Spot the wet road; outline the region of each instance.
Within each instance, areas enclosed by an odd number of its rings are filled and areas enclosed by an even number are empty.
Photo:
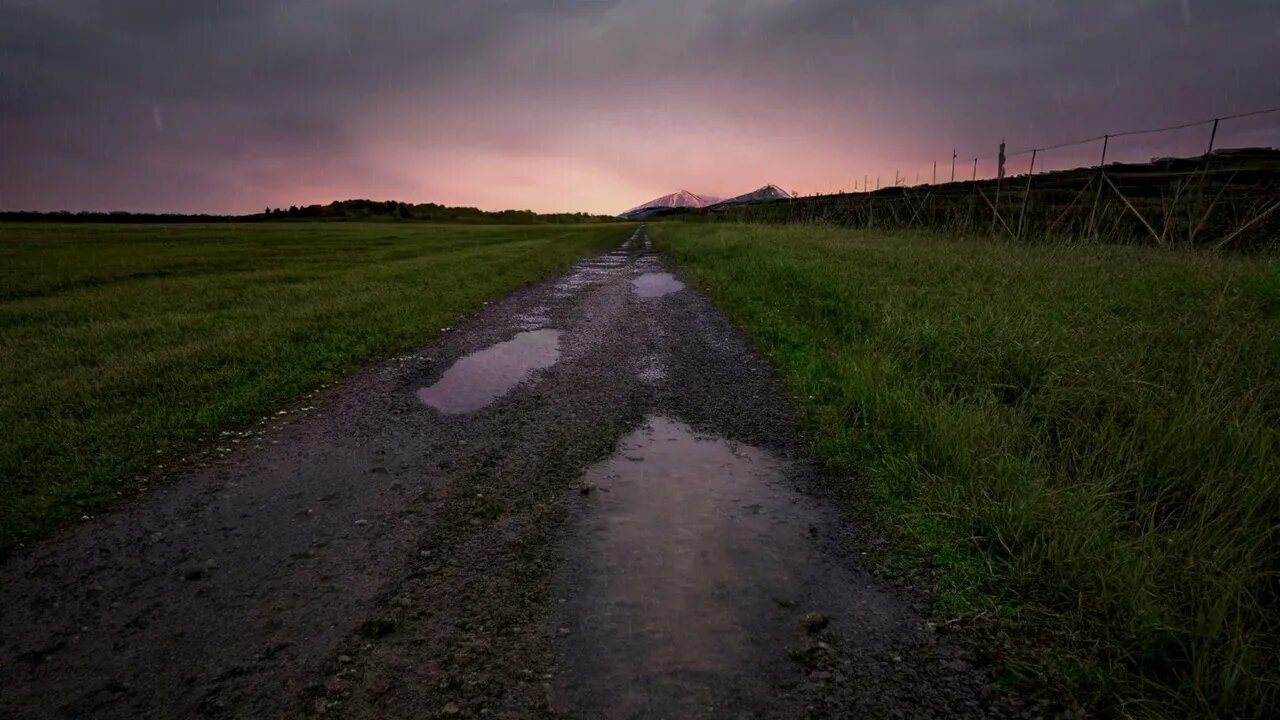
[[[562,278],[518,291],[460,322],[439,345],[371,367],[254,433],[196,460],[139,500],[11,558],[0,570],[0,717],[378,717],[762,718],[872,716],[990,717],[987,678],[971,656],[935,632],[921,619],[915,598],[882,587],[857,566],[865,532],[843,515],[829,490],[838,486],[802,461],[784,393],[770,367],[713,305],[662,266],[645,231],[637,230],[617,251],[582,261]]]

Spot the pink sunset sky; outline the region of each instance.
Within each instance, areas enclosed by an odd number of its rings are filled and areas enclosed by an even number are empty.
[[[615,213],[678,189],[727,197],[770,183],[803,193],[854,189],[866,177],[928,179],[935,160],[945,181],[954,146],[961,177],[969,177],[974,157],[992,158],[1003,136],[1009,150],[1280,105],[1280,4],[1263,0],[846,0],[436,0],[234,0],[182,3],[165,0],[0,0],[0,209],[165,211],[231,213],[356,198],[537,210]],[[1203,152],[1207,128],[1116,144],[1115,160]],[[1280,144],[1280,115],[1223,125],[1218,146]],[[1066,167],[1093,162],[1097,148],[1084,146],[1044,156],[1046,165]],[[1011,169],[1022,172],[1027,158],[1012,158]]]

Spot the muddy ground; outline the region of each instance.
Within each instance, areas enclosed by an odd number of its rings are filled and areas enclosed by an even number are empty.
[[[779,379],[746,338],[707,300],[665,272],[642,229],[616,252],[583,261],[562,278],[516,292],[461,322],[436,346],[376,365],[278,418],[264,432],[234,436],[128,505],[18,554],[0,567],[0,718],[322,717],[665,718],[1003,717],[1017,714],[991,691],[990,671],[975,654],[934,627],[919,593],[882,586],[859,563],[873,537],[847,512],[846,480],[826,477],[804,461]]]

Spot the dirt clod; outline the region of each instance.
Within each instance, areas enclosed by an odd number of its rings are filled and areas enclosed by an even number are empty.
[[[799,620],[800,626],[807,632],[814,633],[826,628],[830,621],[827,615],[817,611],[805,613]]]

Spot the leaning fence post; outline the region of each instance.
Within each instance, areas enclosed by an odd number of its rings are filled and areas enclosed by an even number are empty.
[[[1103,140],[1104,140],[1099,168],[1099,174],[1098,189],[1095,197],[1095,201],[1090,213],[1088,224],[1089,224],[1088,232],[1092,235],[1096,232],[1096,216],[1099,206],[1101,198],[1105,176],[1105,164],[1109,141],[1109,135],[1104,135]]]
[[[1210,137],[1207,149],[1204,157],[1199,185],[1198,189],[1201,200],[1203,200],[1204,186],[1207,179],[1207,174],[1215,146],[1216,136],[1219,127],[1220,119],[1215,118],[1212,125]],[[1197,227],[1190,235],[1189,242],[1194,243],[1194,237],[1199,228]]]
[[[1203,160],[1201,175],[1197,193],[1202,205],[1204,200],[1204,190],[1207,179],[1208,170],[1211,163],[1220,119],[1214,118],[1207,151]],[[1196,238],[1217,203],[1217,197],[1214,202],[1204,211],[1199,222],[1189,230],[1188,244],[1194,244]],[[1220,192],[1218,197],[1222,197]]]
[[[1032,181],[1032,177],[1034,172],[1035,161],[1037,156],[1038,150],[1032,149],[1032,155],[1022,207],[1018,227],[1017,239],[1022,240]]]
[[[992,203],[993,215],[990,233],[994,237],[996,233],[996,223],[999,218],[999,205],[1003,179],[1004,175],[1005,151],[1005,143],[1003,138],[999,149],[998,161],[997,184],[994,203]]]
[[[966,229],[970,232],[976,232],[976,211],[977,189],[976,180],[979,158],[974,158],[973,172],[971,184],[971,197],[969,218]]]

